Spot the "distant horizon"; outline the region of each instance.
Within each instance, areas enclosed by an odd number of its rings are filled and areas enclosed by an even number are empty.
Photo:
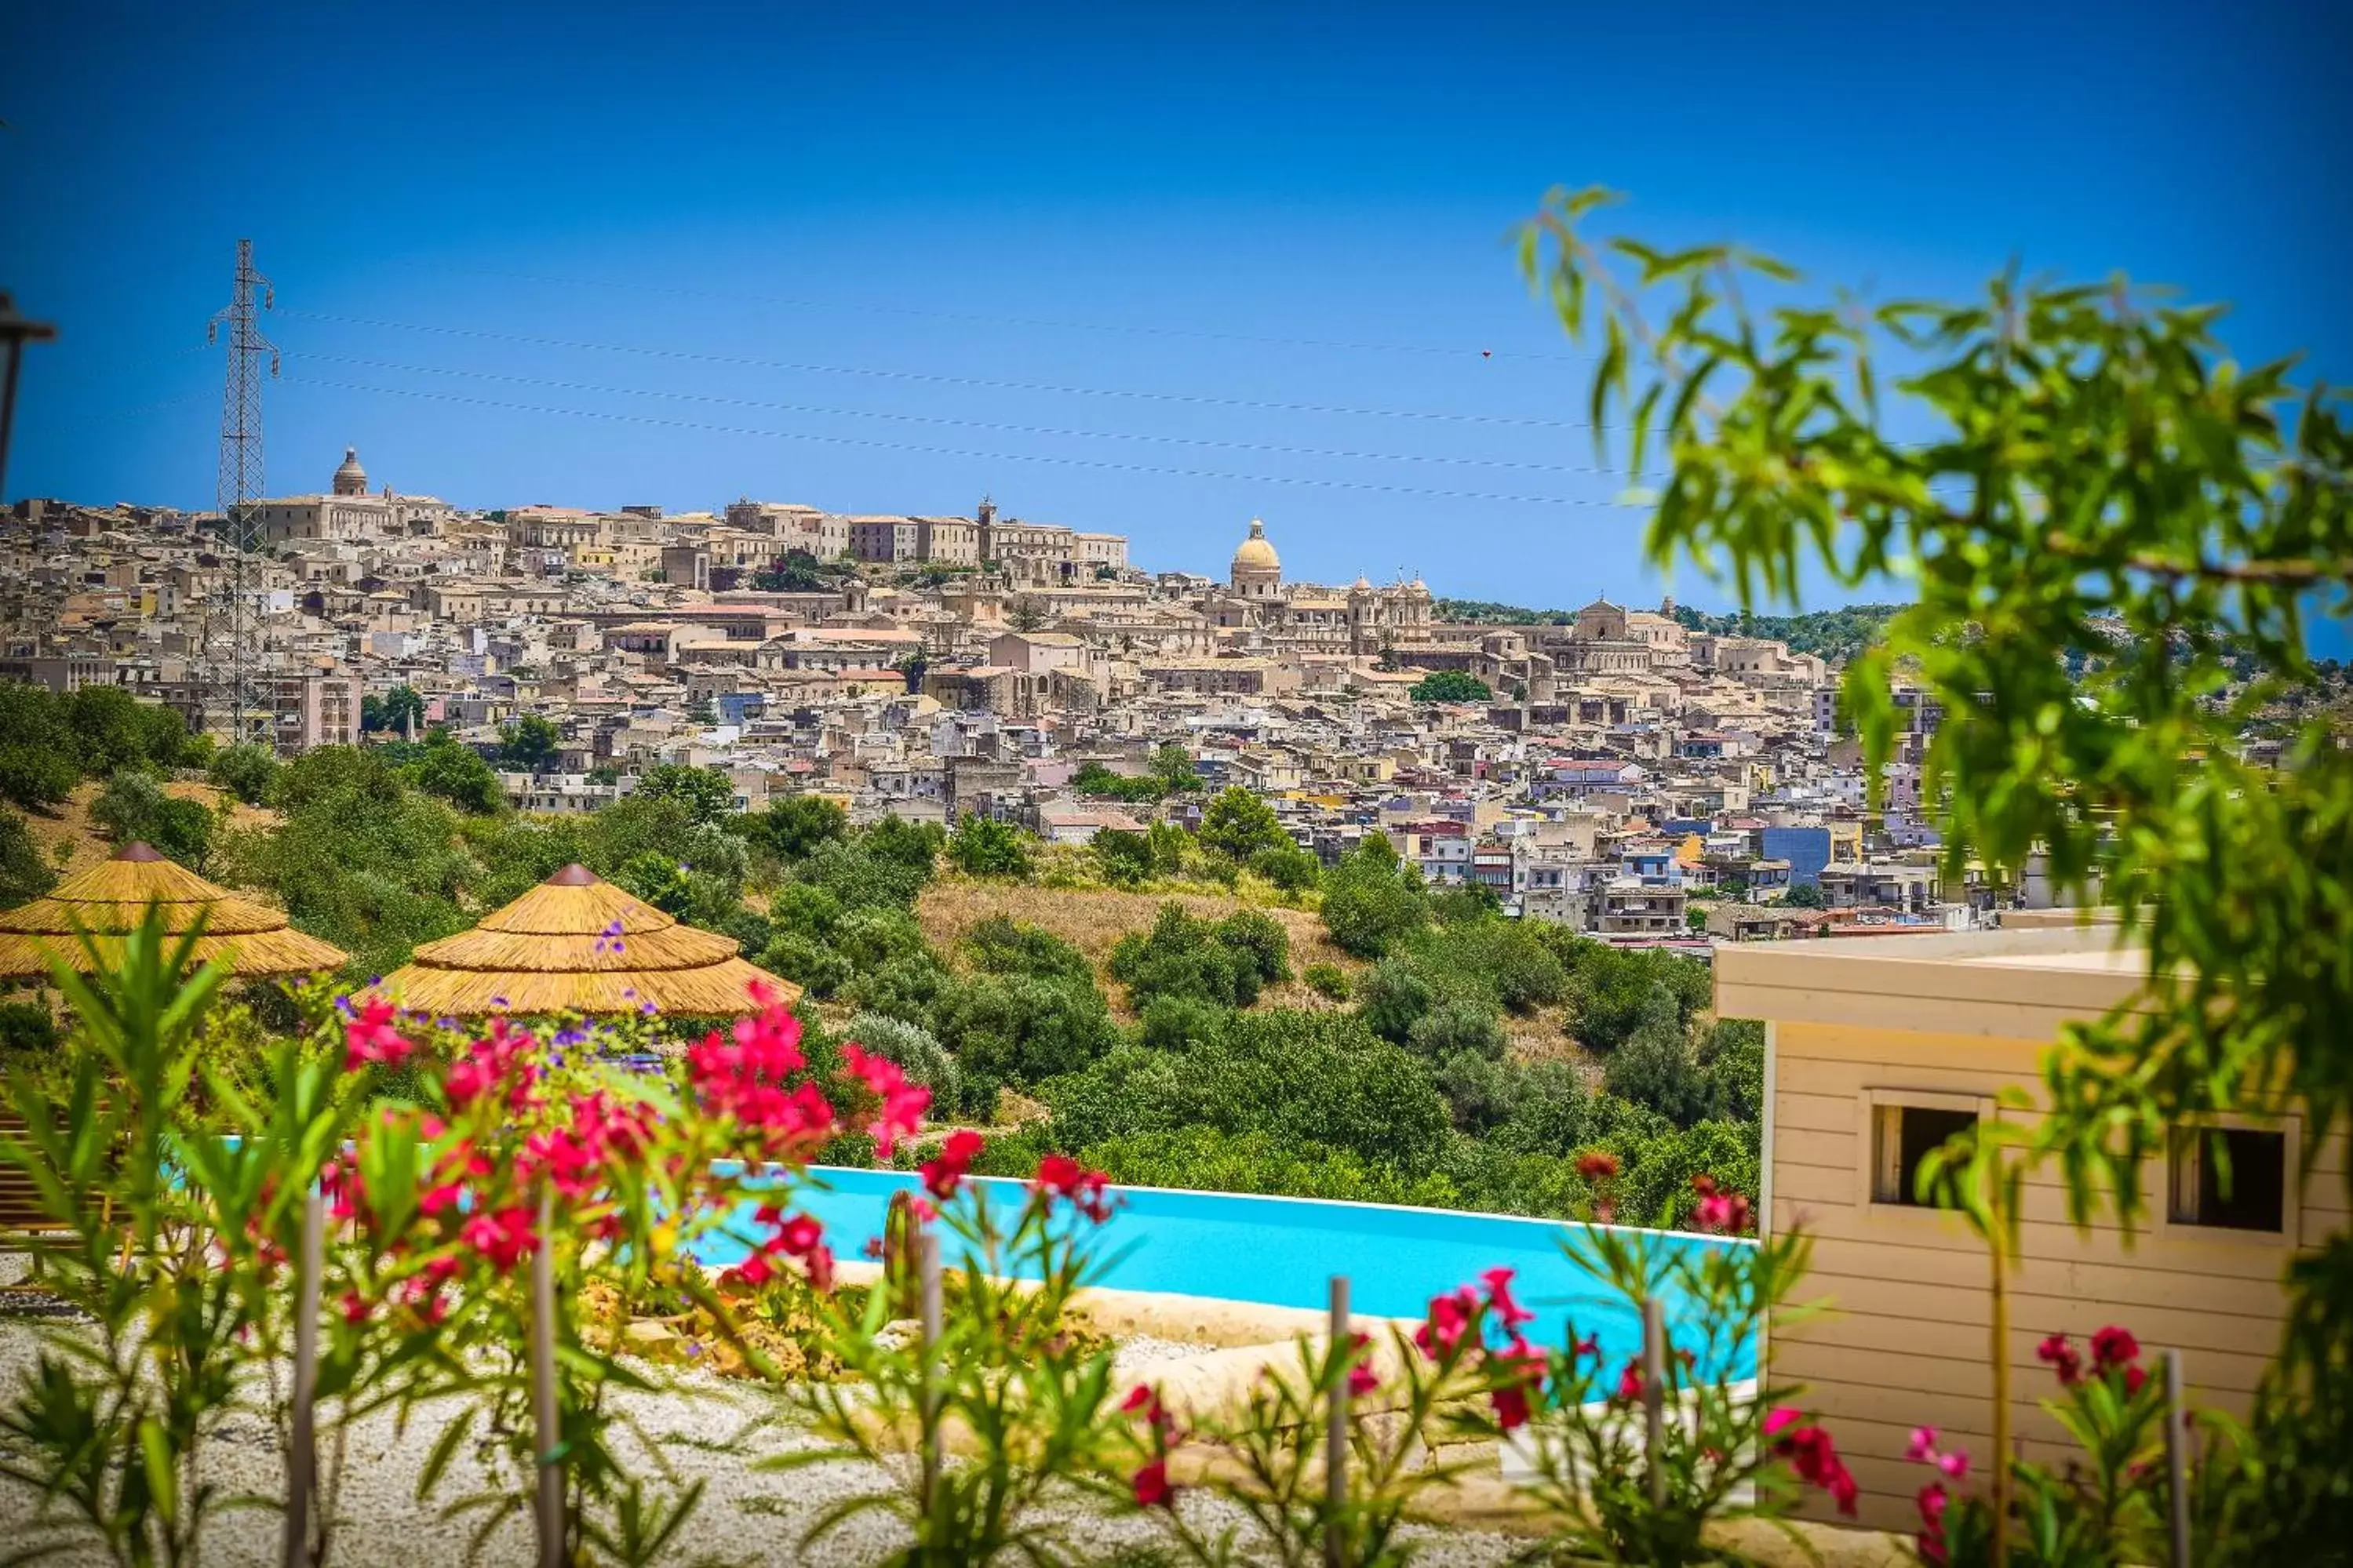
[[[1511,5],[1443,16],[1380,5],[1134,11],[913,7],[886,34],[836,16],[717,14],[690,25],[614,0],[556,10],[420,5],[336,18],[268,2],[237,28],[142,0],[28,12],[0,68],[0,201],[36,218],[0,234],[0,286],[61,336],[26,350],[7,495],[211,507],[223,366],[204,326],[227,301],[236,239],[250,236],[280,308],[263,319],[285,374],[264,387],[270,495],[319,489],[348,445],[380,484],[480,510],[530,503],[712,509],[739,495],[855,511],[965,514],[987,493],[1010,515],[1128,535],[1139,559],[1216,575],[1255,516],[1303,580],[1420,575],[1462,598],[1585,603],[1596,589],[1727,610],[1730,595],[1687,566],[1656,572],[1582,421],[1589,363],[1518,276],[1505,237],[1551,186],[1601,182],[1628,193],[1627,224],[1672,242],[1734,237],[1878,297],[1970,295],[2015,258],[2029,273],[2094,279],[2117,268],[2235,306],[2223,329],[2242,360],[2303,352],[2300,381],[2353,382],[2353,328],[2336,276],[2353,181],[2353,110],[2333,70],[2353,49],[2353,7],[2281,0],[2218,16],[2186,0],[1981,8],[1957,22],[1847,4],[1782,18],[1726,5],[1666,17]],[[2030,29],[2037,43],[1988,72],[1982,43]],[[1818,608],[1846,591],[1811,577],[1800,603]]]

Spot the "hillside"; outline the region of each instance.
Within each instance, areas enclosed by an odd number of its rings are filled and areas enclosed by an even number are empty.
[[[107,857],[112,848],[90,822],[90,808],[105,785],[99,780],[87,780],[74,787],[68,799],[52,813],[20,811],[35,843],[62,877]],[[170,781],[163,786],[168,795],[199,802],[218,815],[226,801],[230,807],[227,826],[241,828],[274,825],[279,819],[275,813],[232,801],[222,790],[206,784],[190,781]]]
[[[1234,897],[1191,893],[1160,894],[1108,889],[1050,889],[948,876],[926,887],[916,902],[916,917],[927,940],[943,951],[953,951],[966,932],[983,921],[1002,916],[1033,924],[1077,947],[1094,966],[1098,981],[1118,1006],[1124,990],[1105,970],[1113,948],[1123,935],[1149,931],[1164,903],[1177,902],[1197,917],[1217,919],[1248,907],[1281,921],[1290,938],[1293,975],[1309,964],[1329,962],[1353,973],[1366,966],[1330,942],[1319,917],[1309,911],[1272,905],[1249,904]],[[1333,1005],[1295,979],[1266,989],[1261,1005],[1314,1010]]]

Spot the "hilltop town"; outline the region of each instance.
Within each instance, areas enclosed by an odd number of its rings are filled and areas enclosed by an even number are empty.
[[[1859,749],[1837,726],[1837,668],[1781,640],[1700,629],[1704,617],[1596,600],[1546,620],[1448,619],[1423,581],[1316,585],[1286,577],[1274,536],[1252,520],[1222,580],[1134,563],[1125,537],[1008,518],[985,500],[971,517],[857,515],[745,499],[708,513],[526,506],[479,512],[375,484],[349,449],[324,490],[255,503],[243,628],[231,627],[235,574],[217,514],[26,500],[5,516],[3,678],[64,691],[114,683],[223,742],[260,739],[280,754],[441,731],[490,762],[512,806],[533,813],[585,813],[624,796],[657,765],[717,770],[741,811],[807,792],[836,799],[853,820],[997,818],[1066,845],[1167,816],[1193,826],[1209,792],[1240,784],[1266,800],[1295,843],[1330,865],[1368,833],[1383,833],[1431,885],[1482,884],[1508,911],[1625,942],[1679,942],[1970,924],[1997,905],[2037,901],[2032,883],[1947,882],[1920,807],[1918,760],[1940,710],[1911,689],[1894,694],[1909,724],[1880,806],[1868,811]],[[237,637],[244,637],[244,730],[237,733]],[[1160,787],[1173,745],[1192,771]]]

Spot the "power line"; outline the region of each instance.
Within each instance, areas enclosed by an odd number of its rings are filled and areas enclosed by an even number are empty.
[[[1523,505],[1581,507],[1624,510],[1623,503],[1609,500],[1442,489],[1360,480],[1245,474],[1060,456],[995,452],[884,441],[868,438],[724,426],[653,416],[511,403],[412,388],[376,386],[304,376],[288,378],[303,384],[365,394],[409,397],[510,412],[601,420],[657,427],[996,462],[1015,462],[1176,478],[1379,493]]]
[[[1559,363],[1580,363],[1578,355],[1478,347],[1264,334],[1228,331],[948,310],[923,307],[882,305],[753,292],[648,284],[481,268],[455,268],[456,272],[534,283],[602,289],[628,293],[762,304],[810,311],[851,313],[1019,327],[1026,329],[1085,331],[1124,335],[1443,357],[1521,360]]]
[[[604,343],[432,323],[408,322],[337,313],[289,310],[279,312],[282,317],[557,349],[625,354],[691,363],[997,390],[1114,398],[1276,412],[1386,418],[1526,428],[1591,429],[1590,421],[1327,405],[1013,381],[944,374],[763,359],[685,350]]]
[[[447,366],[408,364],[350,356],[308,353],[297,355],[300,361],[334,363],[408,374],[454,376],[570,392],[668,399],[804,415],[872,419],[1054,437],[1160,444],[1354,461],[1379,461],[1486,468],[1544,473],[1605,475],[1613,471],[1599,467],[1437,455],[1372,452],[1149,433],[1111,432],[965,419],[958,417],[782,403],[681,391],[599,385]]]

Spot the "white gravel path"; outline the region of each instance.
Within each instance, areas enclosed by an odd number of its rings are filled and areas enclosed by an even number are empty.
[[[860,1462],[830,1463],[778,1474],[755,1470],[754,1461],[810,1442],[776,1392],[740,1382],[648,1367],[670,1386],[656,1395],[619,1395],[618,1407],[650,1437],[682,1480],[704,1479],[708,1490],[681,1545],[663,1559],[670,1563],[807,1564],[845,1568],[875,1563],[905,1541],[901,1526],[879,1514],[862,1515],[810,1549],[800,1544],[808,1524],[822,1509],[852,1494],[880,1489],[881,1471]],[[401,1433],[389,1415],[359,1423],[350,1440],[337,1512],[343,1524],[332,1562],[348,1568],[433,1568],[464,1562],[472,1523],[445,1521],[415,1499],[416,1479],[442,1426],[427,1414]],[[206,1449],[204,1475],[229,1494],[280,1495],[285,1476],[275,1434],[262,1417],[233,1416]],[[1163,1534],[1148,1518],[1113,1516],[1076,1500],[1065,1514],[1073,1553],[1092,1563],[1145,1562]],[[274,1509],[219,1513],[207,1532],[203,1561],[213,1568],[276,1563],[281,1522]],[[1429,1532],[1424,1561],[1438,1568],[1481,1568],[1504,1562],[1526,1542],[1464,1531]],[[0,1479],[0,1554],[32,1543],[38,1500],[27,1489]],[[38,1331],[23,1321],[0,1320],[0,1396],[11,1396],[39,1347]],[[492,1535],[479,1561],[496,1565],[529,1563],[532,1545],[528,1521],[517,1518]],[[1138,1338],[1119,1348],[1122,1373],[1196,1352],[1198,1347]],[[1188,1495],[1184,1504],[1191,1521],[1214,1531],[1240,1516],[1216,1500]],[[442,1485],[445,1500],[478,1489],[485,1473],[478,1459],[465,1456]],[[77,1552],[50,1560],[73,1566],[105,1562],[97,1552]]]

